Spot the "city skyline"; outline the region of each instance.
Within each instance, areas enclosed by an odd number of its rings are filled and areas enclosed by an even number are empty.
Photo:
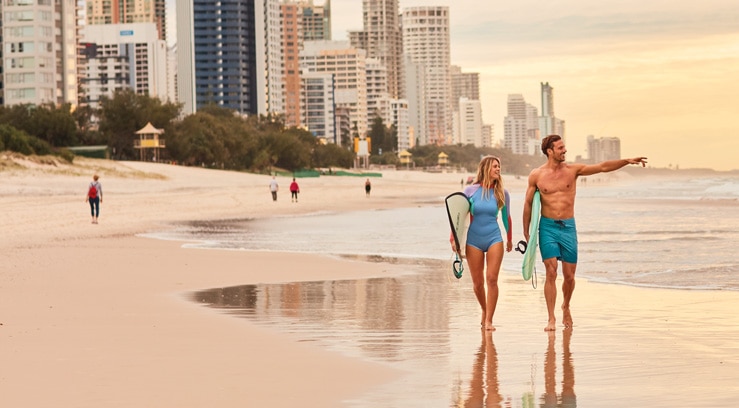
[[[669,7],[630,0],[593,3],[576,0],[548,3],[529,0],[507,4],[488,3],[483,13],[473,0],[400,0],[400,9],[421,5],[448,6],[450,10],[451,40],[451,62],[466,71],[480,73],[480,90],[484,122],[494,125],[495,139],[501,141],[508,94],[520,94],[540,109],[540,82],[547,82],[553,87],[556,116],[567,120],[568,161],[579,155],[586,157],[587,136],[620,138],[623,157],[647,156],[652,167],[739,169],[734,160],[739,143],[735,113],[739,107],[739,85],[735,81],[739,66],[739,29],[736,25],[739,5],[730,0],[709,0],[696,4],[670,3]],[[331,0],[333,39],[346,39],[347,31],[362,28],[362,0]]]

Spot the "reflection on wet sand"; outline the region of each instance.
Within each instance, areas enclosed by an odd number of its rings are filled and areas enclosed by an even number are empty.
[[[499,391],[498,370],[498,357],[497,353],[491,332],[482,330],[482,342],[473,365],[469,392],[468,396],[464,402],[463,407],[501,407],[503,398]]]
[[[571,328],[563,330],[562,353],[562,369],[563,373],[561,394],[557,395],[556,388],[556,371],[555,331],[548,332],[548,346],[545,355],[544,367],[545,375],[545,391],[541,398],[541,407],[550,408],[558,407],[573,408],[577,406],[574,385],[575,382],[572,355],[570,351],[570,343],[573,330]]]
[[[298,341],[313,342],[329,349],[345,354],[391,364],[406,373],[402,381],[386,385],[345,404],[354,407],[396,406],[473,407],[514,407],[533,408],[536,404],[536,384],[542,385],[540,378],[534,378],[535,362],[530,376],[523,370],[521,350],[513,350],[511,344],[530,344],[532,337],[525,333],[510,330],[495,335],[505,335],[502,367],[492,333],[479,330],[478,307],[468,282],[451,281],[442,273],[423,273],[385,278],[352,280],[248,285],[205,290],[192,294],[192,300],[297,336]],[[571,331],[564,331],[562,367],[564,375],[561,394],[556,393],[556,367],[555,334],[551,332],[544,357],[545,379],[545,393],[541,396],[540,407],[575,407],[574,373],[569,344]],[[534,350],[542,350],[543,343]]]

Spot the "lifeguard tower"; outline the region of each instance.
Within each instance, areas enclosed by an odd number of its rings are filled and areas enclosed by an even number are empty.
[[[445,168],[448,164],[448,155],[443,152],[440,152],[438,156],[438,166]]]
[[[135,133],[140,136],[138,140],[134,140],[134,148],[139,149],[140,153],[140,160],[145,161],[148,156],[146,153],[148,149],[153,149],[152,161],[156,161],[159,157],[159,149],[165,148],[165,140],[159,137],[164,133],[164,130],[155,128],[150,122],[147,122],[146,126]]]
[[[412,160],[412,154],[406,150],[402,150],[402,151],[398,153],[399,159],[399,161],[401,165],[405,165],[406,168],[409,168],[410,164]]]

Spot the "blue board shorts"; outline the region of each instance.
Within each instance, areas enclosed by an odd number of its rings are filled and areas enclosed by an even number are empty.
[[[574,218],[562,220],[556,220],[544,217],[541,217],[539,227],[539,244],[542,260],[550,259],[555,257],[559,260],[569,263],[577,264],[578,254],[578,246],[576,226]]]

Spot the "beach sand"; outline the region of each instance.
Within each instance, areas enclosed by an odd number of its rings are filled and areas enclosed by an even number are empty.
[[[389,171],[374,180],[371,198],[364,197],[364,177],[327,177],[300,179],[300,204],[289,202],[289,178],[281,177],[278,202],[272,202],[268,176],[140,162],[116,162],[77,158],[74,166],[15,159],[12,166],[6,157],[0,177],[0,254],[0,405],[10,407],[213,407],[347,406],[347,401],[380,401],[374,406],[462,406],[465,399],[478,406],[499,397],[505,406],[526,406],[529,393],[538,406],[552,397],[561,404],[576,401],[585,406],[734,406],[739,394],[739,319],[733,309],[739,300],[735,292],[680,291],[597,284],[579,280],[573,307],[575,333],[558,331],[551,337],[542,331],[546,319],[542,292],[513,278],[501,278],[502,297],[496,315],[497,332],[487,341],[473,323],[463,333],[474,341],[449,342],[462,353],[464,385],[458,402],[450,396],[434,402],[389,404],[376,391],[408,392],[410,368],[338,352],[274,328],[191,302],[193,291],[242,285],[279,285],[287,283],[398,277],[409,270],[406,265],[354,261],[325,256],[289,253],[187,249],[181,243],[144,238],[136,235],[169,229],[177,222],[258,218],[321,212],[416,206],[438,201],[459,187],[460,174]],[[91,224],[84,194],[93,173],[100,174],[104,195],[99,224]],[[454,312],[472,323],[479,315],[472,302],[469,309]],[[473,301],[470,287],[460,286],[460,295]],[[508,188],[523,188],[523,181],[511,180]],[[464,337],[445,329],[445,338]],[[521,223],[514,212],[514,225]]]

